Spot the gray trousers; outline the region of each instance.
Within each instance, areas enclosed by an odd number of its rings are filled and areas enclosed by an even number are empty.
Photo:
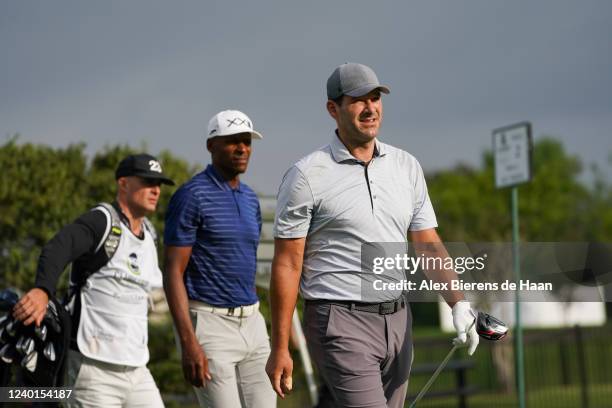
[[[319,407],[399,408],[404,406],[413,354],[412,349],[412,318],[409,306],[395,313],[386,315],[354,310],[331,304],[307,302],[304,315],[305,334],[309,349],[325,387],[320,397]]]

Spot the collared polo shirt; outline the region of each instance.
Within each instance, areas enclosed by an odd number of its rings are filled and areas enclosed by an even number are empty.
[[[361,287],[371,287],[373,280],[379,277],[362,269],[361,260],[361,248],[364,243],[407,243],[408,232],[433,228],[437,227],[436,217],[428,195],[425,179],[421,167],[415,158],[407,152],[376,140],[375,155],[367,165],[350,154],[338,136],[334,135],[331,143],[301,159],[286,172],[278,192],[274,234],[278,238],[306,238],[300,292],[305,299],[349,300],[367,302],[379,302],[397,298],[402,291],[364,291]],[[402,270],[395,273],[385,275],[384,279],[395,282],[406,278]]]
[[[192,253],[184,275],[186,289],[189,298],[220,307],[234,307],[256,303],[258,299],[255,290],[256,256],[262,223],[259,202],[255,192],[245,184],[239,183],[238,188],[234,189],[209,165],[205,170],[180,187],[171,198],[166,216],[164,238],[165,245],[174,246],[192,246]]]

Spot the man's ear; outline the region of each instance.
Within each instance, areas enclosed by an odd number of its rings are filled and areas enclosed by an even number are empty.
[[[208,138],[206,142],[206,146],[208,151],[212,153],[213,145],[214,142],[213,141],[214,138]]]
[[[326,107],[328,112],[332,118],[337,119],[338,113],[337,108],[338,110],[338,108],[337,104],[333,101],[332,100],[328,100],[326,104]]]
[[[122,191],[126,189],[127,187],[128,180],[127,177],[119,177],[121,178],[117,179],[117,185],[118,191]]]

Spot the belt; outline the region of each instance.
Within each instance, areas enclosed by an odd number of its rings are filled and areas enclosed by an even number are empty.
[[[227,308],[213,306],[199,301],[193,300],[189,300],[189,306],[191,310],[198,311],[203,311],[227,316],[240,317],[247,317],[253,314],[258,311],[259,307],[259,301],[254,304]]]
[[[350,310],[354,310],[375,313],[382,315],[392,314],[405,308],[408,303],[402,295],[401,297],[392,301],[377,303],[369,303],[333,300],[306,300],[306,304],[327,304],[334,305],[346,308]]]

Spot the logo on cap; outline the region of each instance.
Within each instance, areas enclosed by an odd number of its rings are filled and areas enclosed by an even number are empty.
[[[162,173],[162,169],[160,164],[158,161],[154,160],[150,160],[148,164],[149,164],[149,167],[150,171],[159,172],[157,173]]]
[[[244,124],[250,128],[251,129],[252,129],[252,125],[248,119],[237,117],[232,118],[234,119],[225,119],[228,123],[227,128],[231,127],[233,125],[240,126]]]
[[[248,116],[242,112],[235,110],[226,110],[218,113],[211,118],[208,125],[208,137],[219,136],[228,136],[243,133],[249,133],[255,139],[262,139],[262,135],[253,129],[253,124]]]

